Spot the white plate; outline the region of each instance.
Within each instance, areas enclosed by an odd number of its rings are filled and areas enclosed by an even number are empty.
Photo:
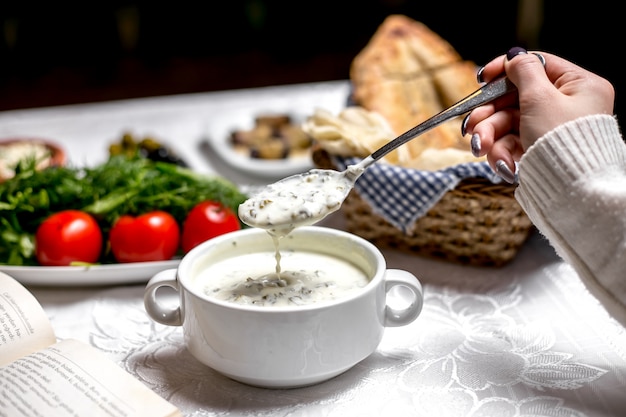
[[[39,267],[35,266],[31,267],[0,265],[0,270],[14,278],[22,284],[48,286],[92,286],[126,284],[146,282],[156,273],[167,269],[176,268],[181,260],[170,260],[168,261],[142,262],[134,263],[81,266]]]
[[[213,150],[217,153],[219,157],[229,165],[239,170],[255,176],[261,176],[267,178],[280,178],[290,175],[305,172],[314,167],[310,153],[306,152],[296,156],[278,160],[255,159],[235,150],[230,143],[229,135],[236,130],[248,130],[254,128],[254,117],[261,114],[268,114],[287,113],[292,117],[293,123],[300,123],[310,114],[297,114],[289,110],[265,108],[267,109],[244,109],[225,112],[223,117],[213,119],[207,127],[208,140]]]

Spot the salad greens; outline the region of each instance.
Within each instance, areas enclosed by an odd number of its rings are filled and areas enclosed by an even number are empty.
[[[238,207],[247,197],[234,184],[222,177],[204,175],[172,163],[155,161],[139,156],[112,155],[104,164],[93,167],[51,167],[40,171],[35,169],[35,161],[24,161],[16,168],[16,176],[0,184],[0,264],[21,265],[38,265],[34,256],[34,236],[40,223],[51,214],[65,209],[79,209],[92,214],[97,220],[105,237],[118,217],[125,214],[136,215],[155,210],[163,210],[174,216],[181,226],[188,212],[199,202],[205,200],[218,201],[237,213]],[[103,262],[114,262],[110,254],[105,254]]]

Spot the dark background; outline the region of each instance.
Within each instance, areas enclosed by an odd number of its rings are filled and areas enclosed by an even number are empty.
[[[617,87],[616,112],[623,111],[624,72],[619,63],[624,46],[624,24],[612,1],[585,2],[586,7],[575,7],[572,1],[490,1],[468,2],[397,0],[330,1],[230,0],[202,2],[173,1],[167,2],[113,1],[66,5],[62,2],[3,2],[0,9],[0,110],[18,109],[139,97],[347,79],[351,60],[364,46],[388,14],[401,13],[423,22],[453,45],[463,57],[480,65],[516,45],[554,52],[608,78]]]

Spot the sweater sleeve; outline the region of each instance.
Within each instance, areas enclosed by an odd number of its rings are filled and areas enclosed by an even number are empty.
[[[626,326],[626,146],[615,118],[608,115],[594,115],[577,119],[560,126],[545,135],[530,147],[519,162],[519,185],[516,191],[516,198],[538,229],[550,242],[560,256],[573,266],[590,292],[601,302],[613,317]]]

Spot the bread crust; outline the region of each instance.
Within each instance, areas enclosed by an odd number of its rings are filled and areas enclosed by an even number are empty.
[[[479,87],[476,77],[475,64],[470,61],[464,61],[458,52],[445,40],[422,23],[402,15],[390,15],[381,24],[368,43],[351,62],[350,77],[353,89],[351,98],[355,104],[380,114],[386,119],[396,135],[403,133],[471,93]],[[460,120],[454,120],[425,133],[419,140],[410,141],[404,147],[408,157],[416,158],[427,148],[439,149],[466,146],[460,131]]]

